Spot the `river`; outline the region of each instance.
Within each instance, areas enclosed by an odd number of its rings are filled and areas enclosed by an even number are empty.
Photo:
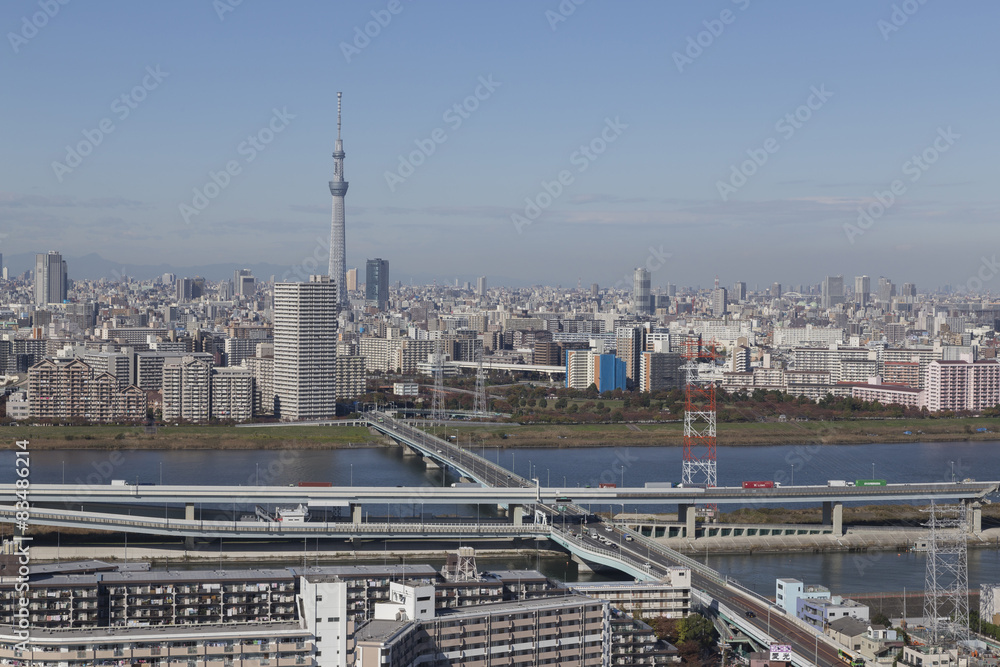
[[[439,471],[427,472],[419,459],[403,456],[399,448],[360,448],[327,450],[157,450],[153,451],[45,450],[31,453],[30,479],[34,483],[108,484],[112,478],[156,484],[286,485],[306,481],[321,481],[346,486],[416,486],[449,483],[456,479]],[[827,480],[880,478],[895,482],[941,482],[970,477],[982,480],[1000,480],[1000,442],[938,442],[928,443],[804,446],[718,447],[718,485],[738,485],[745,480],[775,480],[787,484],[824,484]],[[709,565],[736,577],[761,593],[772,595],[776,577],[793,577],[843,593],[914,590],[923,588],[925,562],[923,553],[854,554],[834,552],[818,554],[769,554],[708,556]],[[570,488],[607,482],[636,487],[651,481],[679,481],[682,449],[678,447],[650,447],[633,448],[487,449],[478,452],[527,477],[538,477],[543,485]],[[970,550],[969,585],[1000,581],[1000,552],[993,549]],[[549,576],[575,578],[575,569],[560,558],[541,558],[539,565]],[[411,505],[393,505],[386,508],[365,508],[374,515],[412,516],[421,510]],[[14,481],[14,451],[0,452],[0,482]],[[435,507],[435,513],[475,516],[475,506]],[[507,566],[527,567],[533,564],[516,559]]]

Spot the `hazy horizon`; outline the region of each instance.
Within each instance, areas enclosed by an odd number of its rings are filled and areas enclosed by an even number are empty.
[[[529,284],[614,286],[640,264],[651,267],[653,285],[767,284],[816,284],[828,275],[882,275],[926,289],[946,284],[962,286],[986,268],[983,290],[995,292],[991,228],[998,207],[989,176],[999,142],[991,112],[997,46],[989,32],[1000,12],[993,3],[844,2],[833,5],[727,0],[689,5],[558,1],[423,5],[407,0],[279,5],[219,1],[126,5],[15,1],[0,8],[6,41],[0,80],[11,92],[0,201],[0,250],[6,258],[59,249],[67,258],[97,254],[111,264],[156,266],[271,265],[293,272],[314,257],[325,274],[337,91],[343,91],[348,266],[363,267],[366,258],[387,258],[392,281],[422,276],[439,283],[485,275]]]

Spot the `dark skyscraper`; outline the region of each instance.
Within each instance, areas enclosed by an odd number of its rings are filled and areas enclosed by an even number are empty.
[[[47,254],[40,254],[36,255],[34,278],[35,301],[36,305],[44,305],[50,303],[61,303],[66,300],[68,291],[67,265],[58,252],[52,251]]]
[[[376,302],[379,310],[384,311],[387,307],[389,276],[388,261],[378,258],[367,260],[366,271],[366,300]]]

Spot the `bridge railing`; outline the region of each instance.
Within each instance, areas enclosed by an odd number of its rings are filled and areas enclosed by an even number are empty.
[[[321,522],[289,523],[277,521],[213,521],[150,517],[128,517],[90,512],[56,511],[42,511],[34,510],[31,517],[36,522],[50,521],[71,522],[75,520],[84,521],[91,527],[121,527],[154,529],[193,530],[239,534],[258,533],[289,533],[298,532],[347,534],[464,535],[548,535],[550,526],[540,524],[474,523],[379,523]],[[13,519],[17,510],[10,506],[0,506],[0,519]]]
[[[574,545],[582,551],[586,552],[592,555],[597,555],[626,564],[636,569],[637,571],[644,572],[652,577],[656,575],[652,566],[624,555],[619,551],[604,549],[595,546],[591,543],[576,537],[572,534],[554,527],[550,533],[552,537]]]
[[[371,413],[366,413],[366,419],[369,426],[387,432],[392,431],[401,436],[421,445],[435,454],[437,449],[458,455],[459,459],[451,459],[457,464],[469,462],[473,463],[469,472],[474,476],[478,476],[476,467],[482,468],[483,483],[499,486],[501,482],[508,482],[521,487],[529,487],[534,486],[530,481],[495,463],[469,449],[465,449],[459,445],[433,435],[380,412],[376,412],[372,418]],[[491,481],[488,473],[494,473]]]

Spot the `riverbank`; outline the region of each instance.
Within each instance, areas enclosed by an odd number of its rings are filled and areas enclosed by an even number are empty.
[[[57,449],[180,450],[184,449],[239,450],[296,449],[329,449],[381,446],[386,440],[363,427],[338,427],[285,425],[262,428],[243,428],[201,425],[160,427],[155,434],[147,434],[142,426],[21,426],[0,428],[4,449],[15,449],[15,440],[30,440],[32,450]],[[959,418],[955,419],[931,419],[734,423],[724,423],[717,426],[718,444],[726,446],[818,445],[966,441],[995,442],[1000,439],[1000,418]],[[550,425],[501,423],[474,427],[455,422],[453,426],[437,429],[438,433],[456,436],[458,442],[485,447],[522,448],[683,446],[683,425],[679,423]]]

